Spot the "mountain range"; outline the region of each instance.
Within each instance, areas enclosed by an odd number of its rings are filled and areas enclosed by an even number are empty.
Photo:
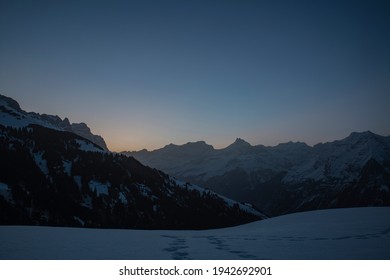
[[[144,164],[164,171],[180,179],[202,185],[212,190],[240,201],[250,202],[261,209],[270,216],[302,211],[329,208],[390,205],[390,137],[381,136],[368,131],[359,133],[354,132],[344,139],[326,143],[317,144],[312,147],[300,142],[289,142],[274,146],[252,145],[239,138],[226,148],[216,149],[202,141],[189,143],[182,145],[169,144],[163,148],[152,151],[143,150],[134,152],[123,152],[123,154],[134,157]]]
[[[108,228],[161,229],[205,229],[232,226],[266,218],[264,214],[247,203],[237,202],[211,191],[192,184],[180,181],[156,169],[144,166],[134,158],[108,151],[103,138],[92,134],[86,124],[70,124],[69,120],[54,116],[23,111],[15,100],[0,94],[0,224],[15,225],[39,225]]]
[[[103,138],[93,134],[85,123],[71,124],[67,118],[24,111],[15,100],[0,94],[0,224],[19,224],[127,228],[194,229],[230,226],[293,212],[330,208],[372,206],[390,206],[390,137],[377,135],[369,131],[358,133],[354,132],[344,139],[310,146],[300,142],[289,142],[274,146],[252,145],[240,138],[226,148],[217,149],[203,141],[192,142],[182,145],[169,144],[163,148],[152,151],[143,150],[136,152],[113,153],[108,150]]]

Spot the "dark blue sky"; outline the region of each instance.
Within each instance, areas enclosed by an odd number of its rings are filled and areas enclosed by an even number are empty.
[[[0,93],[17,99],[26,110],[55,114],[75,122],[87,122],[94,132],[102,135],[112,150],[153,149],[172,142],[180,144],[190,141],[203,140],[217,147],[223,147],[240,137],[254,144],[274,145],[286,141],[304,141],[310,144],[343,138],[351,132],[368,130],[385,135],[390,134],[390,1],[161,1],[0,1]]]

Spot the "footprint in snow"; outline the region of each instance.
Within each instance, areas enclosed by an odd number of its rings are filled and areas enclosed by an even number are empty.
[[[172,239],[171,243],[170,241],[169,243],[169,247],[162,250],[172,253],[171,254],[171,258],[175,260],[190,259],[189,257],[189,253],[185,250],[189,248],[190,247],[186,245],[186,239],[184,238],[180,238],[176,236],[172,236],[164,235],[161,237],[164,237]]]

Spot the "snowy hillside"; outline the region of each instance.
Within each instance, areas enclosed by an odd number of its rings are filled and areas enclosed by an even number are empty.
[[[4,241],[0,243],[0,259],[390,259],[390,207],[379,207],[377,208],[362,208],[323,210],[291,214],[235,227],[213,230],[191,231],[157,231],[135,230],[85,229],[52,227],[16,226],[0,226],[0,239]]]
[[[160,169],[182,180],[190,181],[209,188],[217,192],[237,200],[251,202],[266,212],[270,215],[277,215],[294,212],[330,208],[360,206],[390,206],[390,138],[369,132],[354,133],[342,140],[317,145],[311,147],[303,143],[285,143],[272,147],[268,147],[260,145],[253,146],[241,139],[237,139],[234,143],[223,149],[215,149],[204,142],[188,143],[180,146],[171,144],[163,148],[149,152],[145,150],[137,152],[125,152],[124,154],[134,157],[146,165]]]
[[[25,128],[17,129],[0,125],[0,210],[0,225],[40,225],[109,228],[166,229],[202,229],[217,228],[241,224],[265,218],[265,215],[248,204],[231,200],[216,193],[188,183],[181,182],[157,170],[144,166],[133,158],[104,151],[96,145],[81,137],[69,132],[59,131],[36,125],[30,125]]]
[[[107,151],[98,144],[99,137],[93,135],[86,124],[70,124],[68,119],[61,120],[58,116],[42,115],[23,111],[15,100],[1,95],[0,97],[0,225],[28,225],[65,226],[95,228],[167,229],[209,229],[237,225],[267,218],[267,216],[249,204],[231,200],[214,192],[189,183],[181,182],[161,171],[144,166],[135,159]]]
[[[40,114],[33,112],[26,112],[22,110],[18,102],[8,97],[4,96],[0,94],[0,124],[6,126],[17,127],[15,128],[26,127],[32,124],[39,125],[56,130],[72,132],[89,140],[105,150],[108,151],[108,149],[104,140],[101,136],[92,134],[90,128],[84,123],[72,123],[72,125],[66,117],[63,121],[60,117],[51,115],[44,114]]]

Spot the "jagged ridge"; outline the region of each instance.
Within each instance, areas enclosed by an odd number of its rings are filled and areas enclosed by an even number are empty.
[[[0,94],[0,124],[15,127],[23,127],[27,126],[31,124],[36,124],[44,126],[50,128],[63,131],[67,131],[72,132],[87,139],[91,141],[105,150],[108,151],[107,145],[104,140],[101,136],[92,134],[90,128],[84,123],[72,123],[72,125],[67,117],[63,120],[58,116],[49,115],[45,114],[40,114],[32,112],[26,112],[22,110],[18,102],[9,97]]]
[[[208,187],[220,193],[241,201],[249,201],[272,215],[276,215],[311,209],[356,206],[390,205],[390,137],[380,136],[368,131],[360,133],[355,132],[344,139],[332,142],[316,145],[312,147],[300,142],[296,143],[290,142],[271,147],[259,145],[253,146],[241,139],[237,139],[234,143],[223,149],[210,148],[202,154],[188,151],[189,144],[181,146],[172,146],[169,150],[164,148],[149,152],[125,152],[125,154],[133,156],[145,164],[158,168],[183,180],[188,180]],[[186,153],[181,152],[185,149]]]

